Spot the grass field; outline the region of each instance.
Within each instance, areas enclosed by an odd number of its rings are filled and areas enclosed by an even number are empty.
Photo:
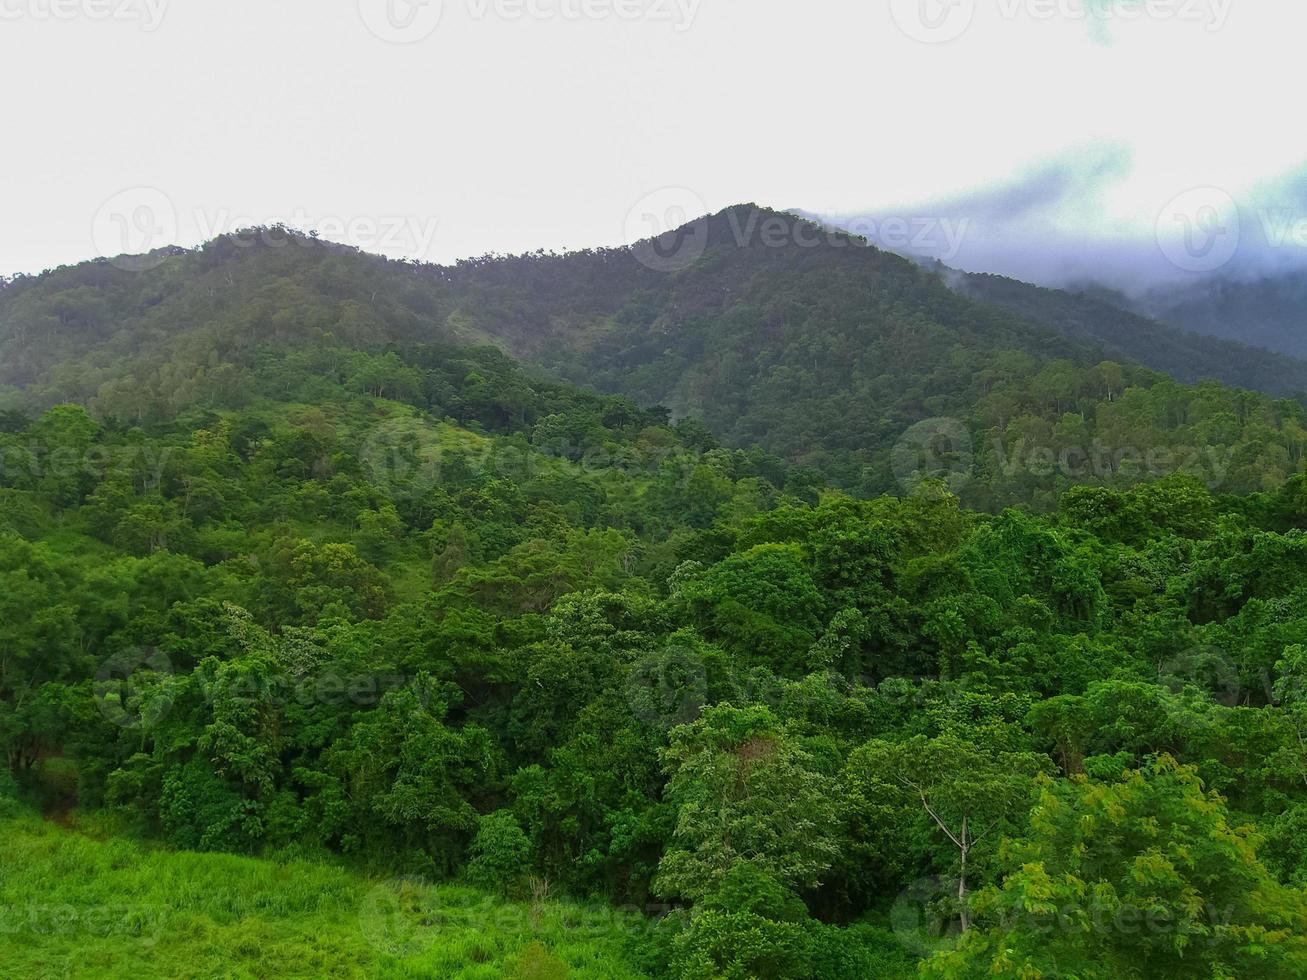
[[[225,855],[172,852],[122,838],[99,839],[94,827],[62,826],[22,812],[0,818],[0,974],[7,978],[209,978],[374,977],[547,980],[623,980],[644,976],[634,965],[646,926],[615,910],[556,901],[505,902],[473,889],[402,879],[369,879],[340,868],[306,861],[273,861]]]

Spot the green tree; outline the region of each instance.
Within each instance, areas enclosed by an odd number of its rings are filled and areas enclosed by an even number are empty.
[[[976,897],[977,928],[962,937],[956,949],[936,954],[922,969],[931,978],[1076,976],[1157,980],[1217,977],[1297,978],[1307,973],[1307,896],[1277,884],[1256,857],[1256,838],[1246,829],[1232,827],[1222,798],[1204,790],[1194,770],[1164,756],[1146,770],[1127,772],[1119,782],[1100,783],[1081,776],[1069,781],[1043,780],[1028,834],[1004,853],[1009,870],[1000,885]]]
[[[814,760],[765,708],[737,708],[725,704],[706,709],[696,723],[674,730],[663,760],[669,778],[664,798],[677,809],[676,828],[659,868],[655,889],[665,896],[698,899],[710,893],[738,863],[751,864],[787,888],[814,888],[839,854],[835,839],[837,821],[832,781],[818,770]]]
[[[487,888],[504,893],[513,891],[524,879],[529,869],[530,842],[511,812],[501,810],[481,817],[470,850],[470,861],[466,872],[470,880]]]

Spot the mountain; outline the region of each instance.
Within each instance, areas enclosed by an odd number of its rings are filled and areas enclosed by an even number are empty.
[[[16,976],[77,962],[94,976],[154,975],[283,961],[313,975],[824,979],[976,976],[1227,977],[1307,977],[1307,787],[1302,743],[1307,706],[1307,418],[1302,403],[1208,382],[1188,386],[949,286],[929,270],[759,209],[732,209],[631,249],[413,267],[271,229],[148,257],[139,273],[103,261],[20,279],[0,291],[0,566],[0,830],[0,882],[0,958]],[[1029,927],[1029,896],[1077,921],[1142,906],[1170,931]]]
[[[1303,405],[1210,384],[1187,388],[1120,356],[1142,345],[1127,341],[1131,325],[1108,327],[1102,308],[1077,320],[1059,296],[1004,301],[1019,312],[961,294],[931,270],[789,214],[739,205],[632,248],[475,259],[443,267],[395,262],[274,228],[223,237],[192,251],[171,250],[153,257],[146,271],[129,271],[102,260],[13,281],[0,290],[0,380],[16,403],[85,402],[101,415],[130,421],[166,417],[199,400],[237,401],[261,352],[322,347],[368,350],[395,344],[493,345],[547,374],[700,420],[729,447],[758,447],[821,472],[840,486],[868,495],[900,489],[939,467],[937,439],[919,447],[921,422],[970,435],[968,492],[981,507],[1034,498],[1068,482],[1131,480],[1185,469],[1223,489],[1251,489],[1283,481],[1300,466]],[[1145,463],[1159,455],[1192,461],[1211,449],[1221,457],[1220,466]],[[1184,337],[1151,328],[1167,341],[1178,374],[1185,356]],[[1265,356],[1232,348],[1231,358]]]
[[[1176,327],[1224,338],[1235,339],[1298,357],[1307,357],[1307,272],[1297,271],[1254,279],[1206,278],[1192,284],[1154,289],[1136,299],[1127,299],[1126,303]]]
[[[1118,358],[1135,361],[1187,383],[1213,378],[1225,384],[1286,396],[1307,392],[1307,361],[1263,348],[1278,345],[1250,346],[1261,341],[1240,330],[1224,335],[1165,308],[1158,308],[1158,320],[1137,311],[1126,297],[1103,290],[1078,291],[1051,289],[995,275],[966,273],[940,268],[950,283],[969,297],[997,305],[1039,323],[1057,329],[1073,340],[1089,344],[1098,344]],[[1204,304],[1194,301],[1195,309],[1205,309]]]

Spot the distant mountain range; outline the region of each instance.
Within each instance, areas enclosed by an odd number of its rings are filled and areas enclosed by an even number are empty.
[[[1181,280],[1164,278],[1156,265],[1167,267],[1161,256],[1137,241],[1087,244],[1075,264],[1078,279],[1068,285],[1041,260],[1044,251],[1039,242],[1020,239],[983,242],[1003,249],[970,253],[972,260],[1003,265],[1008,276],[979,275],[990,283],[977,283],[975,272],[958,271],[972,280],[970,287],[996,301],[1071,323],[1077,332],[1091,321],[1103,323],[1109,337],[1122,338],[1122,330],[1131,330],[1154,339],[1158,334],[1130,321],[1109,325],[1110,316],[1080,301],[1071,309],[1057,310],[1058,302],[1051,296],[1020,295],[1026,280],[1043,284],[1047,292],[1092,298],[1123,311],[1179,329],[1307,359],[1307,268],[1295,269],[1283,262],[1273,273],[1265,262],[1246,261],[1234,273],[1230,265],[1208,273],[1191,273]],[[1264,360],[1257,364],[1244,353],[1218,346],[1205,347],[1190,339],[1176,337],[1162,343],[1168,353],[1155,363],[1145,356],[1149,344],[1136,344],[1130,356],[1174,374],[1173,342],[1198,351],[1203,375],[1264,390],[1301,390],[1302,386],[1292,380],[1293,367]],[[871,243],[944,271],[936,257],[942,242],[914,243],[900,237]],[[876,220],[848,216],[826,219],[844,228],[878,227]],[[1134,269],[1135,288],[1115,287],[1129,269]],[[1220,364],[1232,356],[1242,362],[1232,376]],[[1064,257],[1071,244],[1063,237],[1057,239],[1053,250]],[[960,216],[950,219],[956,236],[968,221]],[[1097,261],[1105,267],[1097,274],[1083,272]],[[794,214],[816,221],[819,216],[797,209]],[[960,257],[948,263],[959,270],[968,264]],[[1184,364],[1177,375],[1187,377],[1194,364]],[[1006,229],[1006,235],[1021,235],[1021,231]]]
[[[1080,445],[1107,435],[1115,445],[1240,445],[1264,429],[1276,440],[1302,406],[1210,387],[1182,390],[1165,376],[1187,383],[1208,378],[1281,397],[1307,390],[1307,362],[1161,325],[1090,295],[1047,290],[1014,281],[928,268],[786,213],[745,205],[703,218],[637,247],[476,259],[445,267],[397,262],[275,228],[222,237],[194,250],[166,249],[143,264],[99,260],[15,280],[0,289],[0,387],[0,400],[37,406],[63,400],[82,401],[103,415],[134,421],[167,416],[212,393],[239,390],[243,373],[261,352],[311,345],[367,348],[419,342],[495,346],[550,375],[700,419],[728,445],[762,447],[791,461],[821,468],[843,485],[873,494],[895,486],[891,451],[914,423],[944,417],[998,440]],[[1272,461],[1277,473],[1297,466],[1288,448]],[[1150,400],[1159,385],[1167,385],[1165,411]],[[1238,480],[1258,483],[1261,457]]]
[[[1185,329],[1241,341],[1300,357],[1307,357],[1307,270],[1256,279],[1243,280],[1219,277],[1207,278],[1182,287],[1158,288],[1135,300],[1125,299],[1126,304],[1146,312],[1166,322]]]
[[[1272,344],[1251,345],[1212,328],[1219,318],[1204,307],[1191,292],[1169,294],[1177,301],[1185,295],[1187,308],[1165,304],[1160,292],[1147,304],[1102,288],[1088,287],[1078,291],[1049,289],[998,276],[963,273],[942,269],[941,274],[965,295],[1006,308],[1084,342],[1099,344],[1118,357],[1135,361],[1189,383],[1211,378],[1224,383],[1280,395],[1291,395],[1307,391],[1307,362],[1269,348]]]

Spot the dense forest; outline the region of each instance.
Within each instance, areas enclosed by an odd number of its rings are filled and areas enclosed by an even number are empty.
[[[963,273],[940,266],[938,270],[950,285],[972,298],[997,305],[1087,343],[1101,344],[1116,358],[1138,362],[1179,380],[1192,383],[1208,379],[1283,396],[1295,396],[1307,392],[1307,361],[1277,352],[1284,345],[1267,343],[1268,350],[1247,345],[1266,342],[1256,330],[1247,330],[1242,318],[1225,313],[1222,317],[1228,328],[1217,337],[1211,329],[1196,334],[1197,323],[1183,330],[1143,316],[1144,307],[1121,294],[1093,285],[1074,291],[1043,288],[1001,276]]]
[[[87,405],[95,415],[133,423],[170,418],[197,404],[241,408],[259,355],[314,346],[372,350],[388,344],[495,345],[539,371],[701,421],[727,447],[770,451],[861,498],[899,490],[913,468],[894,451],[912,425],[968,435],[976,470],[958,490],[967,505],[989,510],[1027,501],[1049,510],[1061,488],[1086,481],[1114,485],[1179,473],[1198,477],[1216,492],[1245,493],[1277,486],[1300,469],[1305,399],[1282,397],[1307,387],[1307,364],[1235,344],[1223,345],[1046,290],[1000,291],[984,303],[951,288],[942,276],[854,239],[776,212],[740,206],[692,225],[693,261],[667,270],[633,249],[475,259],[446,267],[393,262],[273,227],[220,238],[195,251],[161,251],[143,272],[100,261],[15,280],[0,290],[0,404],[37,410],[66,400]],[[1174,381],[1237,378],[1252,388]],[[1166,374],[1139,366],[1150,350]],[[380,377],[373,394],[391,394]],[[685,232],[668,235],[673,251]]]
[[[1307,405],[1207,380],[1191,387],[1104,350],[1100,342],[958,294],[936,275],[872,248],[736,243],[747,209],[706,221],[704,253],[680,271],[652,270],[628,250],[486,259],[446,268],[393,263],[271,229],[164,255],[145,273],[98,262],[7,283],[0,299],[0,747],[0,812],[38,811],[57,825],[93,818],[133,841],[291,862],[327,895],[305,915],[345,901],[348,874],[481,892],[544,909],[518,975],[713,978],[865,977],[1298,978],[1307,969]],[[632,910],[645,926],[602,941],[626,972],[599,970],[546,898]],[[9,846],[16,860],[87,865],[20,823]],[[105,875],[134,860],[173,866],[116,845]],[[381,945],[376,970],[409,953]],[[281,914],[271,896],[250,916]]]

